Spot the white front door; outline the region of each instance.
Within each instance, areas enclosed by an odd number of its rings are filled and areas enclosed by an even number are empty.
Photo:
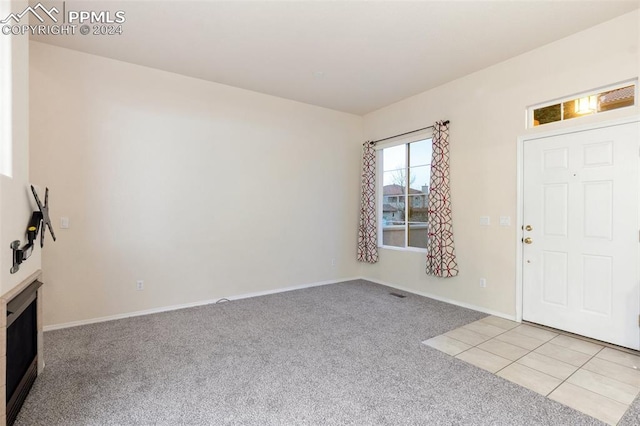
[[[640,349],[640,289],[639,262],[640,258],[639,187],[640,123],[636,122],[524,141],[523,198],[523,319],[634,349]]]

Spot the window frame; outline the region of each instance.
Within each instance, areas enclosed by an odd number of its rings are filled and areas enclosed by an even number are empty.
[[[405,246],[401,247],[388,245],[383,245],[383,216],[384,194],[384,175],[383,150],[389,148],[401,145],[406,145],[416,142],[433,139],[433,128],[413,133],[411,135],[394,138],[375,145],[376,155],[376,196],[377,235],[377,244],[378,248],[402,251],[425,253],[427,252],[427,248],[415,247],[409,246],[409,224],[407,215],[409,210],[407,207],[409,200],[409,185],[406,186],[404,197],[405,197],[405,215],[404,219],[405,241]],[[409,161],[405,166],[406,173],[408,173],[410,166]],[[429,159],[429,164],[431,164],[432,159]]]
[[[12,49],[13,35],[0,34],[0,176],[5,176],[9,178],[13,177],[13,161],[12,106],[13,99],[12,78]],[[10,2],[0,2],[0,17],[7,16],[10,12]]]
[[[640,89],[639,88],[639,79],[635,78],[630,80],[626,80],[615,84],[604,86],[575,94],[528,106],[526,110],[526,129],[532,129],[549,124],[563,123],[569,120],[577,119],[583,117],[569,117],[567,118],[561,117],[561,119],[556,121],[534,125],[534,119],[535,111],[544,108],[555,105],[560,104],[561,108],[564,103],[591,96],[597,96],[605,92],[620,89],[629,86],[634,86],[634,105],[613,109],[612,111],[620,109],[637,107],[640,103],[638,99]],[[597,111],[592,113],[583,115],[585,116],[598,115],[611,111]]]

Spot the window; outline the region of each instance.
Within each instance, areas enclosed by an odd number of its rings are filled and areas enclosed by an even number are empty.
[[[12,104],[12,95],[11,74],[12,70],[11,51],[11,35],[0,34],[0,174],[12,177],[12,139],[11,124],[12,116],[11,112]],[[0,17],[8,16],[10,2],[0,2]]]
[[[636,82],[627,82],[625,83],[609,87],[597,91],[587,92],[573,97],[560,100],[535,106],[529,108],[528,114],[529,120],[529,127],[533,127],[550,123],[571,119],[635,105],[636,103]]]
[[[377,182],[382,182],[382,186],[379,190],[379,215],[380,219],[379,245],[390,247],[426,249],[428,235],[427,212],[427,205],[430,179],[432,150],[432,139],[423,137],[416,140],[387,147],[379,148],[378,157],[380,164],[381,177]]]

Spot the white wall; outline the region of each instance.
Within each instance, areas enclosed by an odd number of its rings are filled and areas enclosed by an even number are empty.
[[[637,77],[639,73],[639,12],[635,11],[608,22],[366,115],[364,123],[366,139],[376,139],[422,127],[440,119],[449,119],[451,123],[451,179],[454,232],[460,272],[457,278],[437,279],[425,275],[424,254],[381,249],[379,264],[362,266],[362,274],[368,278],[397,285],[416,292],[427,294],[510,316],[515,316],[516,245],[519,234],[516,229],[517,191],[516,179],[517,165],[516,156],[517,138],[522,135],[639,113],[637,108],[615,111],[596,116],[525,130],[525,110],[527,106]],[[498,227],[499,216],[511,216],[511,227]],[[491,227],[479,227],[479,218],[486,215],[491,217]],[[487,278],[487,289],[479,288],[479,277]]]
[[[515,315],[516,224],[516,144],[518,136],[569,126],[571,121],[525,130],[525,108],[530,105],[639,76],[639,15],[637,11],[366,115],[359,117],[34,42],[30,51],[31,180],[51,189],[52,215],[57,226],[61,215],[71,218],[71,229],[58,231],[59,241],[46,247],[43,262],[46,291],[45,324],[51,325],[328,280],[360,276],[509,316]],[[451,119],[451,162],[454,221],[460,275],[452,279],[437,279],[424,275],[424,254],[382,249],[378,265],[358,264],[354,261],[358,212],[360,151],[363,139],[377,139],[423,126],[439,119]],[[582,124],[638,113],[638,108],[579,119]],[[479,227],[479,216],[490,215],[493,224],[487,228]],[[497,226],[500,215],[511,216],[512,227]],[[145,279],[145,291],[135,292],[135,280]],[[479,277],[487,277],[487,289],[478,287]]]
[[[355,260],[355,243],[357,234],[360,146],[363,125],[360,117],[43,44],[31,42],[31,177],[50,187],[52,216],[57,228],[61,216],[70,217],[70,229],[57,229],[59,241],[46,247],[43,263],[45,286],[45,326],[310,283],[358,276],[359,267]],[[137,279],[145,280],[145,291],[135,291]]]
[[[38,244],[30,258],[23,263],[16,274],[9,274],[12,266],[12,252],[9,247],[12,241],[19,240],[23,246],[26,241],[26,229],[35,205],[29,186],[29,62],[29,42],[27,36],[12,36],[11,45],[11,69],[12,89],[11,97],[12,177],[0,176],[0,294],[4,294],[41,267],[41,252]],[[13,10],[20,10],[27,2],[16,2],[11,5]]]

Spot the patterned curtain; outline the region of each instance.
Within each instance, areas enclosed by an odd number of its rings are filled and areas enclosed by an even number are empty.
[[[449,178],[449,122],[439,121],[434,124],[432,164],[431,168],[430,189],[428,197],[428,224],[429,228],[428,235],[426,269],[427,274],[439,277],[452,277],[458,275],[458,270],[454,248]]]
[[[366,142],[363,146],[363,162],[362,177],[361,200],[359,230],[358,237],[357,260],[363,262],[374,263],[378,262],[377,237],[376,212],[375,192],[376,160],[376,153],[373,142]]]

